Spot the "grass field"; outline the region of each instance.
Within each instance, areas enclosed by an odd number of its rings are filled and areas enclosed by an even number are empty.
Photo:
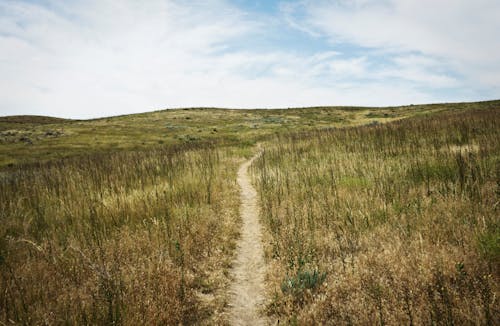
[[[292,109],[286,110],[232,110],[207,108],[203,109],[179,109],[90,120],[67,120],[36,116],[12,117],[0,117],[0,166],[13,165],[51,160],[78,155],[86,155],[90,153],[105,153],[129,150],[143,150],[175,144],[216,142],[228,144],[250,144],[274,134],[305,130],[315,130],[323,128],[341,127],[371,123],[381,123],[417,115],[449,110],[460,110],[481,107],[496,106],[497,102],[451,104],[420,105],[386,108],[360,108],[352,107]]]
[[[235,177],[240,164],[257,152],[257,142],[263,152],[250,169],[259,195],[265,239],[267,305],[264,313],[283,324],[499,324],[499,288],[500,238],[498,213],[500,192],[500,101],[474,103],[423,105],[388,108],[312,108],[279,110],[180,109],[83,121],[38,117],[0,117],[0,321],[5,324],[227,324],[228,289],[232,281],[230,273],[241,226],[239,189]]]
[[[238,233],[238,193],[234,182],[237,164],[232,152],[215,148],[193,149],[184,146],[173,149],[134,153],[127,152],[54,162],[41,167],[18,170],[13,174],[3,178],[0,187],[1,217],[2,221],[0,251],[2,276],[1,281],[0,308],[2,320],[33,324],[113,324],[190,323],[208,318],[212,312],[224,306],[224,288],[228,282],[226,269],[230,266],[235,239]]]
[[[500,315],[498,299],[499,289],[500,239],[499,211],[500,197],[500,109],[490,109],[443,113],[404,120],[384,125],[302,133],[280,136],[266,144],[264,152],[254,166],[254,174],[261,198],[262,218],[268,235],[266,252],[270,270],[268,313],[292,324],[348,324],[435,325],[498,324]]]

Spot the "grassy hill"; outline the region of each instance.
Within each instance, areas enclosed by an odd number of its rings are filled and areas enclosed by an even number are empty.
[[[239,189],[236,180],[238,166],[257,151],[256,142],[264,152],[250,167],[260,200],[267,268],[265,313],[284,324],[372,324],[499,324],[500,238],[498,217],[500,186],[500,101],[473,103],[441,104],[383,108],[349,108],[343,107],[264,110],[180,109],[90,120],[68,120],[30,116],[0,118],[0,324],[227,324],[228,290],[232,281],[230,273],[241,225]]]
[[[270,314],[281,320],[302,325],[325,324],[434,325],[499,324],[499,305],[494,298],[499,294],[500,240],[499,198],[500,190],[500,109],[493,108],[482,110],[454,111],[412,118],[382,125],[303,133],[278,137],[265,146],[265,151],[254,165],[254,174],[261,198],[261,217],[267,232],[267,256],[270,267],[270,288],[275,290],[268,308]]]
[[[276,133],[280,133],[388,122],[417,115],[434,113],[443,111],[479,108],[498,107],[500,101],[489,102],[422,105],[380,108],[350,107],[326,107],[262,110],[237,110],[206,108],[176,109],[89,120],[71,120],[34,116],[22,116],[0,117],[0,166],[37,162],[78,155],[85,155],[97,152],[113,152],[125,150],[143,150],[174,144],[215,142],[227,144],[253,143]]]

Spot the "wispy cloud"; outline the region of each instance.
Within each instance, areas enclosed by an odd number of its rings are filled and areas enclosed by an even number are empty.
[[[210,83],[216,82],[219,68],[213,64],[217,57],[212,54],[219,51],[230,41],[250,33],[255,27],[241,12],[217,1],[200,3],[194,8],[186,7],[172,1],[149,1],[141,5],[137,2],[96,1],[92,2],[76,2],[69,6],[55,3],[48,8],[37,4],[18,2],[2,3],[0,48],[8,50],[1,52],[2,89],[9,90],[1,104],[2,110],[16,110],[20,112],[34,110],[38,113],[53,112],[58,115],[75,115],[79,116],[141,111],[169,104],[179,104],[179,88],[193,80],[202,80],[211,75]],[[182,98],[195,97],[197,90],[193,88],[191,93],[181,93]]]
[[[497,33],[500,28],[500,2],[493,0],[479,0],[475,1],[461,0],[364,0],[338,1],[300,1],[301,6],[296,8],[305,18],[301,21],[306,27],[326,36],[331,44],[348,43],[363,47],[368,51],[383,52],[386,58],[394,58],[397,65],[393,67],[399,69],[403,67],[409,78],[418,81],[426,80],[432,85],[437,86],[454,84],[452,77],[444,75],[446,71],[462,75],[462,81],[466,84],[476,83],[476,87],[490,87],[499,92],[500,85],[500,42]],[[436,64],[429,65],[421,60],[439,60],[441,74],[435,75]],[[406,54],[412,61],[401,61],[401,53]]]
[[[496,20],[499,7],[494,1],[478,0],[485,9],[466,1],[389,1],[288,1],[274,6],[275,10],[253,12],[226,0],[186,1],[175,0],[125,1],[97,0],[69,2],[47,0],[43,1],[0,1],[0,114],[46,114],[67,117],[93,117],[144,111],[158,108],[196,106],[253,107],[283,107],[317,105],[383,105],[450,100],[479,99],[500,90],[499,45],[494,33],[500,29]]]

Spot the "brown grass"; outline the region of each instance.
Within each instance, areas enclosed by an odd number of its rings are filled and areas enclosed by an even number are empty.
[[[268,306],[268,313],[290,324],[439,324],[499,324],[499,285],[500,239],[498,214],[500,187],[500,111],[495,109],[440,114],[410,119],[384,125],[297,134],[278,138],[266,146],[264,153],[254,166],[254,174],[261,196],[263,219],[268,235],[267,256],[274,295]]]
[[[194,149],[181,147],[147,152],[89,156],[83,159],[70,159],[40,166],[20,169],[3,176],[0,185],[0,211],[2,223],[0,239],[0,321],[26,324],[160,324],[223,323],[226,319],[221,313],[226,303],[226,288],[229,282],[228,275],[238,231],[238,190],[235,183],[237,162],[233,151],[212,148]]]
[[[0,324],[224,324],[228,322],[227,303],[231,281],[230,271],[241,224],[238,210],[240,203],[236,174],[243,157],[251,157],[251,144],[265,139],[264,153],[251,167],[260,200],[268,271],[268,314],[286,324],[499,324],[499,286],[500,240],[498,215],[500,190],[500,116],[497,101],[479,103],[383,108],[320,108],[266,111],[203,109],[165,111],[87,121],[60,121],[40,118],[0,119]],[[341,129],[334,128],[365,123],[371,125]]]

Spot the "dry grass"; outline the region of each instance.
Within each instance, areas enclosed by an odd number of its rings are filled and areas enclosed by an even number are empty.
[[[213,148],[201,149],[179,147],[149,152],[96,155],[78,159],[70,159],[36,167],[18,169],[2,177],[0,184],[0,211],[2,223],[0,238],[0,320],[5,323],[36,324],[160,324],[223,323],[226,319],[221,313],[226,303],[225,292],[229,282],[228,276],[239,225],[238,208],[239,202],[238,191],[235,181],[237,162],[233,151]]]
[[[267,254],[272,299],[268,306],[268,313],[290,324],[429,324],[500,324],[499,287],[500,240],[499,223],[500,167],[500,111],[495,109],[447,113],[410,119],[383,125],[304,133],[279,137],[265,147],[264,155],[253,165],[255,180],[261,195],[262,219],[268,233]]]
[[[499,256],[500,135],[498,101],[394,108],[319,108],[284,110],[231,110],[209,109],[176,110],[85,121],[63,121],[40,117],[0,118],[0,324],[227,324],[227,293],[231,281],[229,273],[241,222],[236,171],[241,160],[252,155],[251,144],[267,139],[264,153],[253,167],[267,239],[266,248],[270,298],[268,313],[290,324],[406,324],[499,324],[498,286]],[[334,129],[367,123],[371,126]]]

